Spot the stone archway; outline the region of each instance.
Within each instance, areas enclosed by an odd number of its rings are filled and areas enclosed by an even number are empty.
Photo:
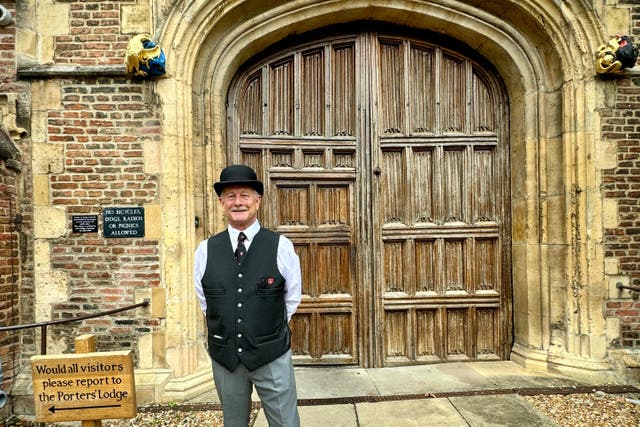
[[[193,247],[202,236],[193,231],[193,218],[198,215],[211,231],[221,227],[210,185],[225,162],[226,112],[225,99],[232,77],[247,59],[288,36],[335,24],[364,19],[377,20],[444,33],[469,45],[494,64],[505,83],[510,101],[512,189],[512,253],[515,344],[511,356],[523,364],[571,370],[585,368],[599,372],[608,369],[604,361],[606,349],[603,322],[585,322],[594,307],[601,306],[604,259],[599,245],[602,226],[587,221],[586,208],[597,222],[602,209],[593,155],[596,131],[594,127],[596,83],[592,74],[591,55],[603,38],[595,13],[580,4],[558,6],[555,1],[517,1],[485,2],[437,1],[433,2],[337,1],[309,5],[303,1],[240,1],[192,3],[180,10],[176,7],[162,30],[162,40],[169,58],[168,78],[157,83],[165,110],[162,150],[165,167],[162,177],[163,213],[179,226],[163,230],[164,281],[167,288],[167,325],[163,351],[169,369],[165,373],[176,380],[164,389],[174,387],[181,377],[198,383],[198,371],[209,366],[202,348],[202,326],[190,280]]]

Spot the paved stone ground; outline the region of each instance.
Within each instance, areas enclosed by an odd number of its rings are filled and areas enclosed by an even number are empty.
[[[595,392],[564,395],[535,395],[522,398],[538,411],[548,417],[549,423],[527,422],[521,418],[522,425],[557,425],[561,427],[590,426],[606,427],[633,426],[640,426],[640,396],[631,394],[610,394]],[[327,413],[331,414],[336,423],[331,426],[384,426],[384,419],[396,419],[395,426],[412,425],[433,425],[438,424],[439,407],[448,400],[464,399],[458,396],[446,399],[425,399],[418,401],[403,401],[413,403],[408,406],[417,409],[410,417],[413,423],[397,423],[398,419],[406,415],[407,406],[397,401],[355,404],[362,405],[360,411],[353,408],[354,404],[336,405],[329,407],[325,405],[301,407],[302,425],[306,427],[325,426]],[[167,405],[155,408],[151,411],[140,412],[136,418],[129,420],[103,420],[103,427],[127,427],[182,426],[187,427],[222,426],[221,412],[216,410],[182,410],[188,407]],[[463,405],[468,411],[461,411],[457,425],[464,426],[480,425],[475,423],[473,411],[480,407],[491,407],[482,403],[492,399],[508,399],[511,406],[521,398],[515,395],[488,395],[473,397],[478,400],[475,406]],[[14,427],[35,427],[39,425],[31,420],[15,418],[1,421],[1,426]],[[259,411],[254,409],[250,425],[254,425]],[[336,420],[350,420],[343,425]]]
[[[633,387],[609,387],[605,385],[593,385],[549,373],[530,371],[510,361],[443,364],[387,368],[296,368],[296,375],[301,419],[303,427],[328,426],[401,426],[442,424],[444,418],[452,426],[523,425],[522,421],[527,420],[528,425],[593,426],[640,426],[640,391]],[[103,421],[103,427],[206,426],[221,426],[221,411],[209,410],[217,398],[212,384],[208,392],[184,404],[167,405],[159,407],[142,407],[136,419]],[[251,422],[253,427],[267,426],[264,414],[256,409]],[[28,420],[5,420],[2,426],[35,426]]]

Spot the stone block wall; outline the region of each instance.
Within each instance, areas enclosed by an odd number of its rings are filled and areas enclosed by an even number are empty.
[[[602,112],[602,140],[615,143],[617,159],[617,167],[603,171],[603,193],[606,206],[607,200],[615,201],[615,226],[604,230],[605,256],[608,261],[606,271],[609,275],[609,298],[606,302],[604,311],[608,322],[616,331],[611,335],[610,348],[640,349],[640,292],[634,292],[626,288],[618,289],[618,284],[640,289],[640,74],[632,72],[629,76],[615,80],[615,99],[611,100],[612,109]],[[631,36],[636,45],[640,45],[640,6],[633,6],[631,10],[632,28]],[[633,4],[636,2],[620,1],[621,5]]]

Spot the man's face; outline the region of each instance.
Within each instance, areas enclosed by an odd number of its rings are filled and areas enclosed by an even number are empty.
[[[229,224],[234,228],[240,230],[244,230],[255,222],[257,217],[257,213],[260,205],[261,197],[252,187],[237,185],[239,186],[230,186],[224,189],[219,199],[225,216]]]

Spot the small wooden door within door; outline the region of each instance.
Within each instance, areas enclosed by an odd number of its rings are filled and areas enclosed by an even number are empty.
[[[263,224],[292,238],[303,268],[303,300],[292,322],[294,359],[297,364],[358,364],[372,366],[508,357],[510,330],[508,168],[504,92],[493,74],[469,58],[423,41],[364,32],[303,44],[246,68],[233,83],[229,96],[229,161],[252,165],[267,187],[260,216]]]

